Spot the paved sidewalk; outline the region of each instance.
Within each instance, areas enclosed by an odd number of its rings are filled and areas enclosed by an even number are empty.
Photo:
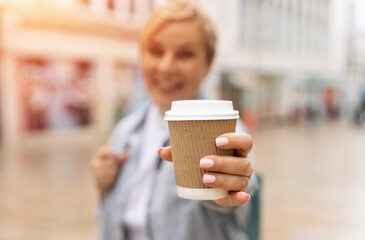
[[[332,240],[365,239],[365,193],[364,189],[365,177],[365,130],[344,125],[327,125],[314,129],[291,127],[283,127],[271,129],[264,129],[254,133],[254,152],[257,164],[255,169],[263,176],[264,186],[262,196],[262,240],[319,240],[328,239]],[[0,151],[0,240],[74,240],[97,239],[97,223],[94,218],[96,197],[89,169],[89,161],[96,147],[92,141],[76,141],[72,135],[69,139],[40,141],[26,145],[13,151],[5,150]]]

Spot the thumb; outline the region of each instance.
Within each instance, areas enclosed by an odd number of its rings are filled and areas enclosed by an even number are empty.
[[[160,158],[164,160],[169,161],[171,162],[172,160],[171,146],[167,146],[169,147],[163,147],[158,150],[158,154],[160,157]]]
[[[216,200],[212,200],[216,203],[222,206],[239,206],[244,204],[250,199],[250,195],[242,191],[238,191],[240,192],[230,192],[228,196],[225,198]]]
[[[116,162],[119,164],[117,165],[122,165],[128,158],[129,156],[128,151],[124,150],[126,151],[124,151],[121,153],[117,155],[116,156]]]

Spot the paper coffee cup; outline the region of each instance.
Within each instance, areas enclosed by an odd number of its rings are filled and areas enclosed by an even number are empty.
[[[168,122],[175,178],[178,196],[184,198],[198,200],[212,200],[227,197],[228,191],[223,189],[213,188],[203,185],[202,178],[207,171],[199,167],[201,157],[209,155],[233,155],[233,150],[229,150],[219,149],[215,144],[215,140],[220,134],[231,132],[235,132],[236,122],[239,117],[238,111],[233,110],[233,106],[231,101],[212,100],[187,100],[183,101],[176,101],[172,102],[171,110],[165,113],[165,118]]]

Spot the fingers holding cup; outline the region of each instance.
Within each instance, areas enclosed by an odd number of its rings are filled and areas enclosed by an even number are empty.
[[[215,188],[219,188],[224,189],[231,191],[244,191],[247,189],[250,178],[246,176],[242,176],[226,174],[222,173],[207,173],[203,175],[203,183],[207,186]]]
[[[219,136],[215,139],[216,145],[218,148],[225,149],[234,149],[235,151],[235,155],[241,157],[247,157],[248,153],[249,153],[253,146],[253,141],[252,137],[247,134],[241,133],[226,133]]]
[[[251,177],[253,170],[251,163],[251,161],[247,158],[238,157],[232,156],[225,156],[213,155],[211,156],[207,156],[201,159],[200,162],[200,167],[210,172],[217,172],[234,175],[241,176]]]

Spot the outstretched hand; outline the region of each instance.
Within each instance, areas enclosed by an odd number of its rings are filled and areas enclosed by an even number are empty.
[[[248,157],[248,155],[253,145],[253,140],[249,135],[240,133],[225,133],[216,138],[216,146],[222,149],[234,149],[234,156],[227,156],[211,155],[203,157],[200,161],[200,167],[210,172],[205,173],[202,180],[205,185],[216,188],[222,188],[228,190],[229,192],[228,196],[222,199],[212,200],[216,203],[222,206],[236,206],[243,205],[246,201],[250,199],[250,195],[245,192],[248,186],[253,170],[251,163]],[[168,147],[160,148],[158,153],[162,160],[172,161],[171,146]]]

